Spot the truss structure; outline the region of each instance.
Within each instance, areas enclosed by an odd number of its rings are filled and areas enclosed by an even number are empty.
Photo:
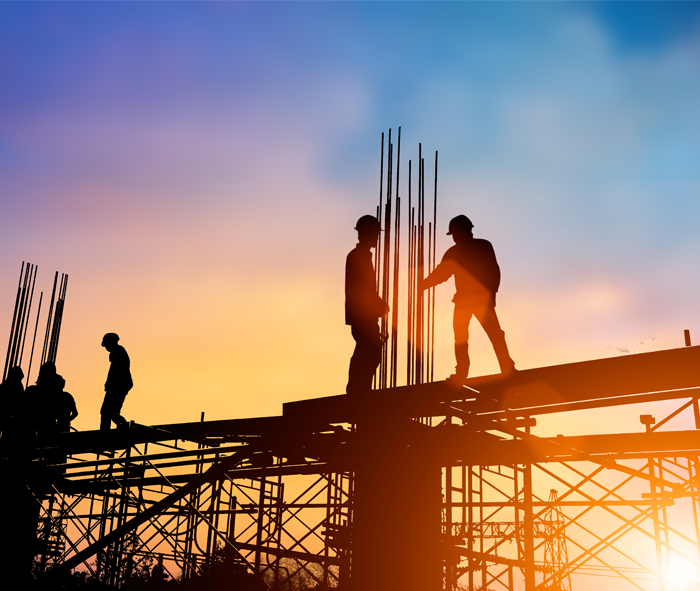
[[[171,578],[208,578],[211,589],[252,589],[256,579],[270,589],[288,589],[293,581],[307,588],[378,591],[382,589],[513,591],[596,589],[684,590],[700,588],[700,408],[700,347],[688,348],[524,371],[507,378],[493,376],[471,380],[465,387],[442,382],[387,389],[362,396],[340,396],[285,404],[283,416],[145,427],[133,424],[124,431],[69,433],[37,444],[30,456],[18,459],[4,446],[3,460],[22,490],[29,489],[37,513],[23,525],[34,530],[33,575],[50,582],[77,568],[117,588],[161,562]],[[678,401],[676,410],[657,422],[646,414],[638,433],[537,437],[536,416],[670,400]],[[693,417],[696,430],[668,431],[669,420],[685,414]],[[370,534],[378,551],[362,552]]]

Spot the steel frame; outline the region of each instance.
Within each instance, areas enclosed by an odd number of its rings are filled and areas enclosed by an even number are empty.
[[[257,574],[273,588],[286,579],[287,562],[294,561],[293,576],[313,579],[328,586],[337,586],[340,565],[347,550],[337,548],[337,542],[325,543],[332,527],[346,527],[349,520],[349,474],[327,473],[321,463],[295,465],[256,451],[233,468],[211,479],[205,479],[186,494],[79,563],[104,583],[117,587],[127,582],[140,570],[162,557],[167,574],[173,578],[191,578],[209,573],[216,567],[240,568]],[[123,529],[137,517],[191,482],[191,476],[201,476],[223,459],[232,457],[247,445],[210,446],[178,440],[133,445],[111,456],[87,453],[71,455],[62,467],[63,479],[35,498],[42,504],[38,538],[50,541],[40,546],[34,564],[36,574],[41,575]]]
[[[31,465],[38,477],[32,490],[41,507],[34,567],[37,576],[50,578],[77,566],[117,588],[161,558],[171,577],[217,576],[224,581],[255,576],[272,589],[288,589],[292,577],[308,587],[352,589],[354,467],[364,460],[354,447],[354,424],[363,422],[363,414],[402,413],[412,428],[385,435],[402,438],[417,449],[428,449],[437,466],[442,466],[443,589],[484,591],[588,588],[592,579],[598,589],[681,590],[700,588],[700,440],[697,379],[693,376],[684,387],[674,381],[668,389],[622,391],[622,387],[588,397],[578,393],[565,401],[537,403],[537,397],[518,401],[519,407],[493,405],[488,382],[477,396],[441,383],[390,389],[365,399],[344,396],[287,404],[282,417],[143,427],[134,425],[127,431],[68,433],[54,442],[38,442]],[[645,432],[542,439],[534,434],[538,414],[678,399],[678,407],[657,423],[643,414]],[[696,430],[666,431],[670,419],[686,415],[696,420]]]

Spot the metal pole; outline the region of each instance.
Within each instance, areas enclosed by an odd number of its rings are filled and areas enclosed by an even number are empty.
[[[387,174],[387,189],[384,220],[384,243],[381,274],[381,289],[382,299],[386,302],[390,301],[389,284],[391,252],[391,223],[392,201],[393,146],[391,142],[391,130],[389,130],[388,143]],[[387,382],[388,366],[387,368],[389,346],[388,339],[388,319],[387,315],[382,315],[380,322],[382,341],[382,354],[381,358],[379,383],[381,388],[386,388]]]
[[[39,320],[41,308],[43,297],[43,292],[40,293],[40,298],[38,307],[34,334],[32,344],[30,357],[29,366],[26,378],[26,384],[29,384],[30,375],[31,371],[33,356],[34,351]]]
[[[379,204],[377,210],[377,218],[381,227],[382,222],[383,200],[383,178],[384,156],[384,134],[382,131],[380,163]],[[375,268],[377,287],[378,291],[380,288],[380,266],[381,240],[379,240],[375,249]]]
[[[20,350],[20,356],[19,365],[21,366],[23,358],[23,353],[26,341],[26,335],[29,324],[29,319],[31,311],[33,300],[33,295],[35,287],[37,271],[38,269],[35,265],[33,280],[31,288],[29,306],[26,317],[26,321],[24,329],[24,333],[22,337],[22,342]],[[27,382],[28,385],[28,379]]]
[[[524,543],[525,591],[535,591],[536,586],[535,571],[534,542],[533,496],[532,485],[532,463],[528,462],[524,467],[523,507],[524,511]],[[526,434],[530,432],[529,424],[526,428]]]
[[[473,520],[473,466],[469,465],[467,468],[468,479],[467,484],[467,501],[466,505],[467,515],[467,522],[468,528],[466,534],[467,548],[474,551]],[[471,558],[469,558],[468,580],[469,584],[468,589],[471,591],[474,587],[474,581],[473,562]]]
[[[411,179],[412,171],[411,167],[413,163],[409,159],[408,198],[408,211],[407,209],[408,225],[407,237],[408,243],[407,297],[407,346],[406,369],[407,377],[406,384],[411,386],[412,366],[412,348],[413,336],[412,327],[413,286],[412,282],[413,274],[413,259],[412,236],[413,227],[412,206]]]
[[[432,355],[431,344],[434,340],[431,333],[432,324],[431,320],[433,311],[431,305],[430,293],[429,292],[426,298],[427,302],[426,333],[426,382],[431,382],[431,361]],[[428,275],[430,272],[430,265],[432,254],[432,245],[433,231],[432,222],[428,222]]]
[[[21,291],[22,276],[24,272],[24,262],[23,260],[19,279],[17,293],[13,315],[9,339],[5,365],[3,373],[3,382],[6,377],[9,367],[10,357],[13,338],[15,330],[15,326]]]
[[[51,298],[51,301],[47,321],[47,325],[41,359],[41,365],[45,364],[47,352],[51,331],[51,325],[52,318],[55,299],[55,295],[58,278],[58,272],[56,272],[55,275]]]
[[[395,193],[396,199],[394,250],[394,269],[393,286],[392,315],[391,354],[391,378],[390,383],[392,387],[396,387],[397,383],[397,364],[398,342],[398,319],[399,297],[399,278],[400,246],[400,202],[399,189],[400,155],[401,127],[398,129],[397,152],[396,189]]]
[[[15,326],[14,334],[12,340],[12,350],[10,356],[10,368],[16,365],[19,342],[19,337],[22,332],[22,323],[25,311],[27,284],[27,279],[32,265],[28,264],[25,269],[24,278],[22,285],[21,293],[19,303],[19,308],[17,312],[17,322]]]
[[[697,550],[699,559],[700,559],[700,529],[699,525],[700,513],[697,506],[700,505],[700,499],[698,494],[700,490],[700,486],[698,486],[697,478],[700,477],[699,463],[697,455],[688,459],[688,479],[691,484],[691,502],[693,511]]]
[[[422,164],[422,147],[419,142],[419,168],[418,191],[417,235],[417,268],[416,285],[417,289],[416,294],[416,370],[415,383],[419,384],[423,382],[423,314],[423,294],[421,289],[421,284],[423,277],[423,208],[424,204],[423,195],[423,191],[424,185],[423,180],[424,168]]]
[[[653,524],[655,545],[657,562],[657,566],[659,585],[659,591],[665,591],[665,578],[664,573],[665,569],[663,555],[663,547],[661,539],[661,534],[658,513],[659,509],[659,505],[653,501],[658,500],[657,492],[656,473],[655,466],[656,462],[653,458],[649,458],[649,465],[651,501],[655,503],[651,505]]]
[[[436,246],[437,224],[437,192],[438,170],[438,153],[436,150],[435,159],[434,197],[433,226],[433,246],[432,251],[433,257],[432,261],[431,272],[435,270],[436,266]],[[432,300],[432,305],[431,330],[432,339],[431,346],[430,371],[430,381],[434,381],[434,355],[435,349],[434,345],[435,339],[435,287],[432,287],[428,297]]]
[[[60,307],[60,311],[57,306],[55,337],[53,347],[52,360],[55,364],[57,356],[57,352],[62,324],[62,320],[65,304],[65,300],[67,288],[68,275],[65,275],[62,284],[62,295],[59,301]]]
[[[23,286],[22,293],[21,312],[19,320],[19,324],[15,333],[13,348],[12,366],[20,365],[19,359],[22,342],[22,338],[24,334],[24,329],[27,317],[27,301],[29,297],[29,290],[31,283],[34,265],[29,264],[27,270]]]

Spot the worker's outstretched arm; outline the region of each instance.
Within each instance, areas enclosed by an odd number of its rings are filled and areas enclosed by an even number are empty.
[[[428,289],[446,281],[454,275],[456,264],[454,260],[444,258],[439,265],[435,268],[433,272],[424,279],[419,287],[423,290]]]

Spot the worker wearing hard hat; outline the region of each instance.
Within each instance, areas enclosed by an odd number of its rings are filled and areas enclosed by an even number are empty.
[[[376,248],[381,229],[377,218],[370,215],[360,217],[355,227],[358,233],[358,245],[347,255],[345,279],[345,324],[350,325],[352,334],[356,344],[350,363],[348,384],[346,390],[348,394],[360,393],[371,390],[373,377],[381,359],[382,340],[378,324],[378,319],[389,312],[389,305],[377,294],[375,269],[373,265],[371,249]]]
[[[453,237],[455,245],[447,250],[440,263],[430,275],[423,280],[422,288],[427,289],[444,282],[454,275],[456,291],[453,301],[455,305],[453,321],[455,344],[456,370],[451,379],[462,384],[468,375],[470,363],[468,348],[469,326],[472,316],[476,317],[492,343],[502,373],[507,375],[515,370],[514,363],[510,356],[504,335],[495,311],[495,301],[500,282],[500,271],[492,245],[488,240],[474,238],[472,231],[474,226],[470,219],[464,215],[459,215],[450,221],[448,234]]]
[[[105,397],[100,411],[101,417],[100,430],[109,430],[113,421],[119,428],[128,427],[128,421],[120,414],[126,395],[134,387],[130,370],[130,359],[124,347],[119,344],[119,336],[114,333],[108,333],[104,335],[101,345],[109,352],[110,367],[105,387]]]

